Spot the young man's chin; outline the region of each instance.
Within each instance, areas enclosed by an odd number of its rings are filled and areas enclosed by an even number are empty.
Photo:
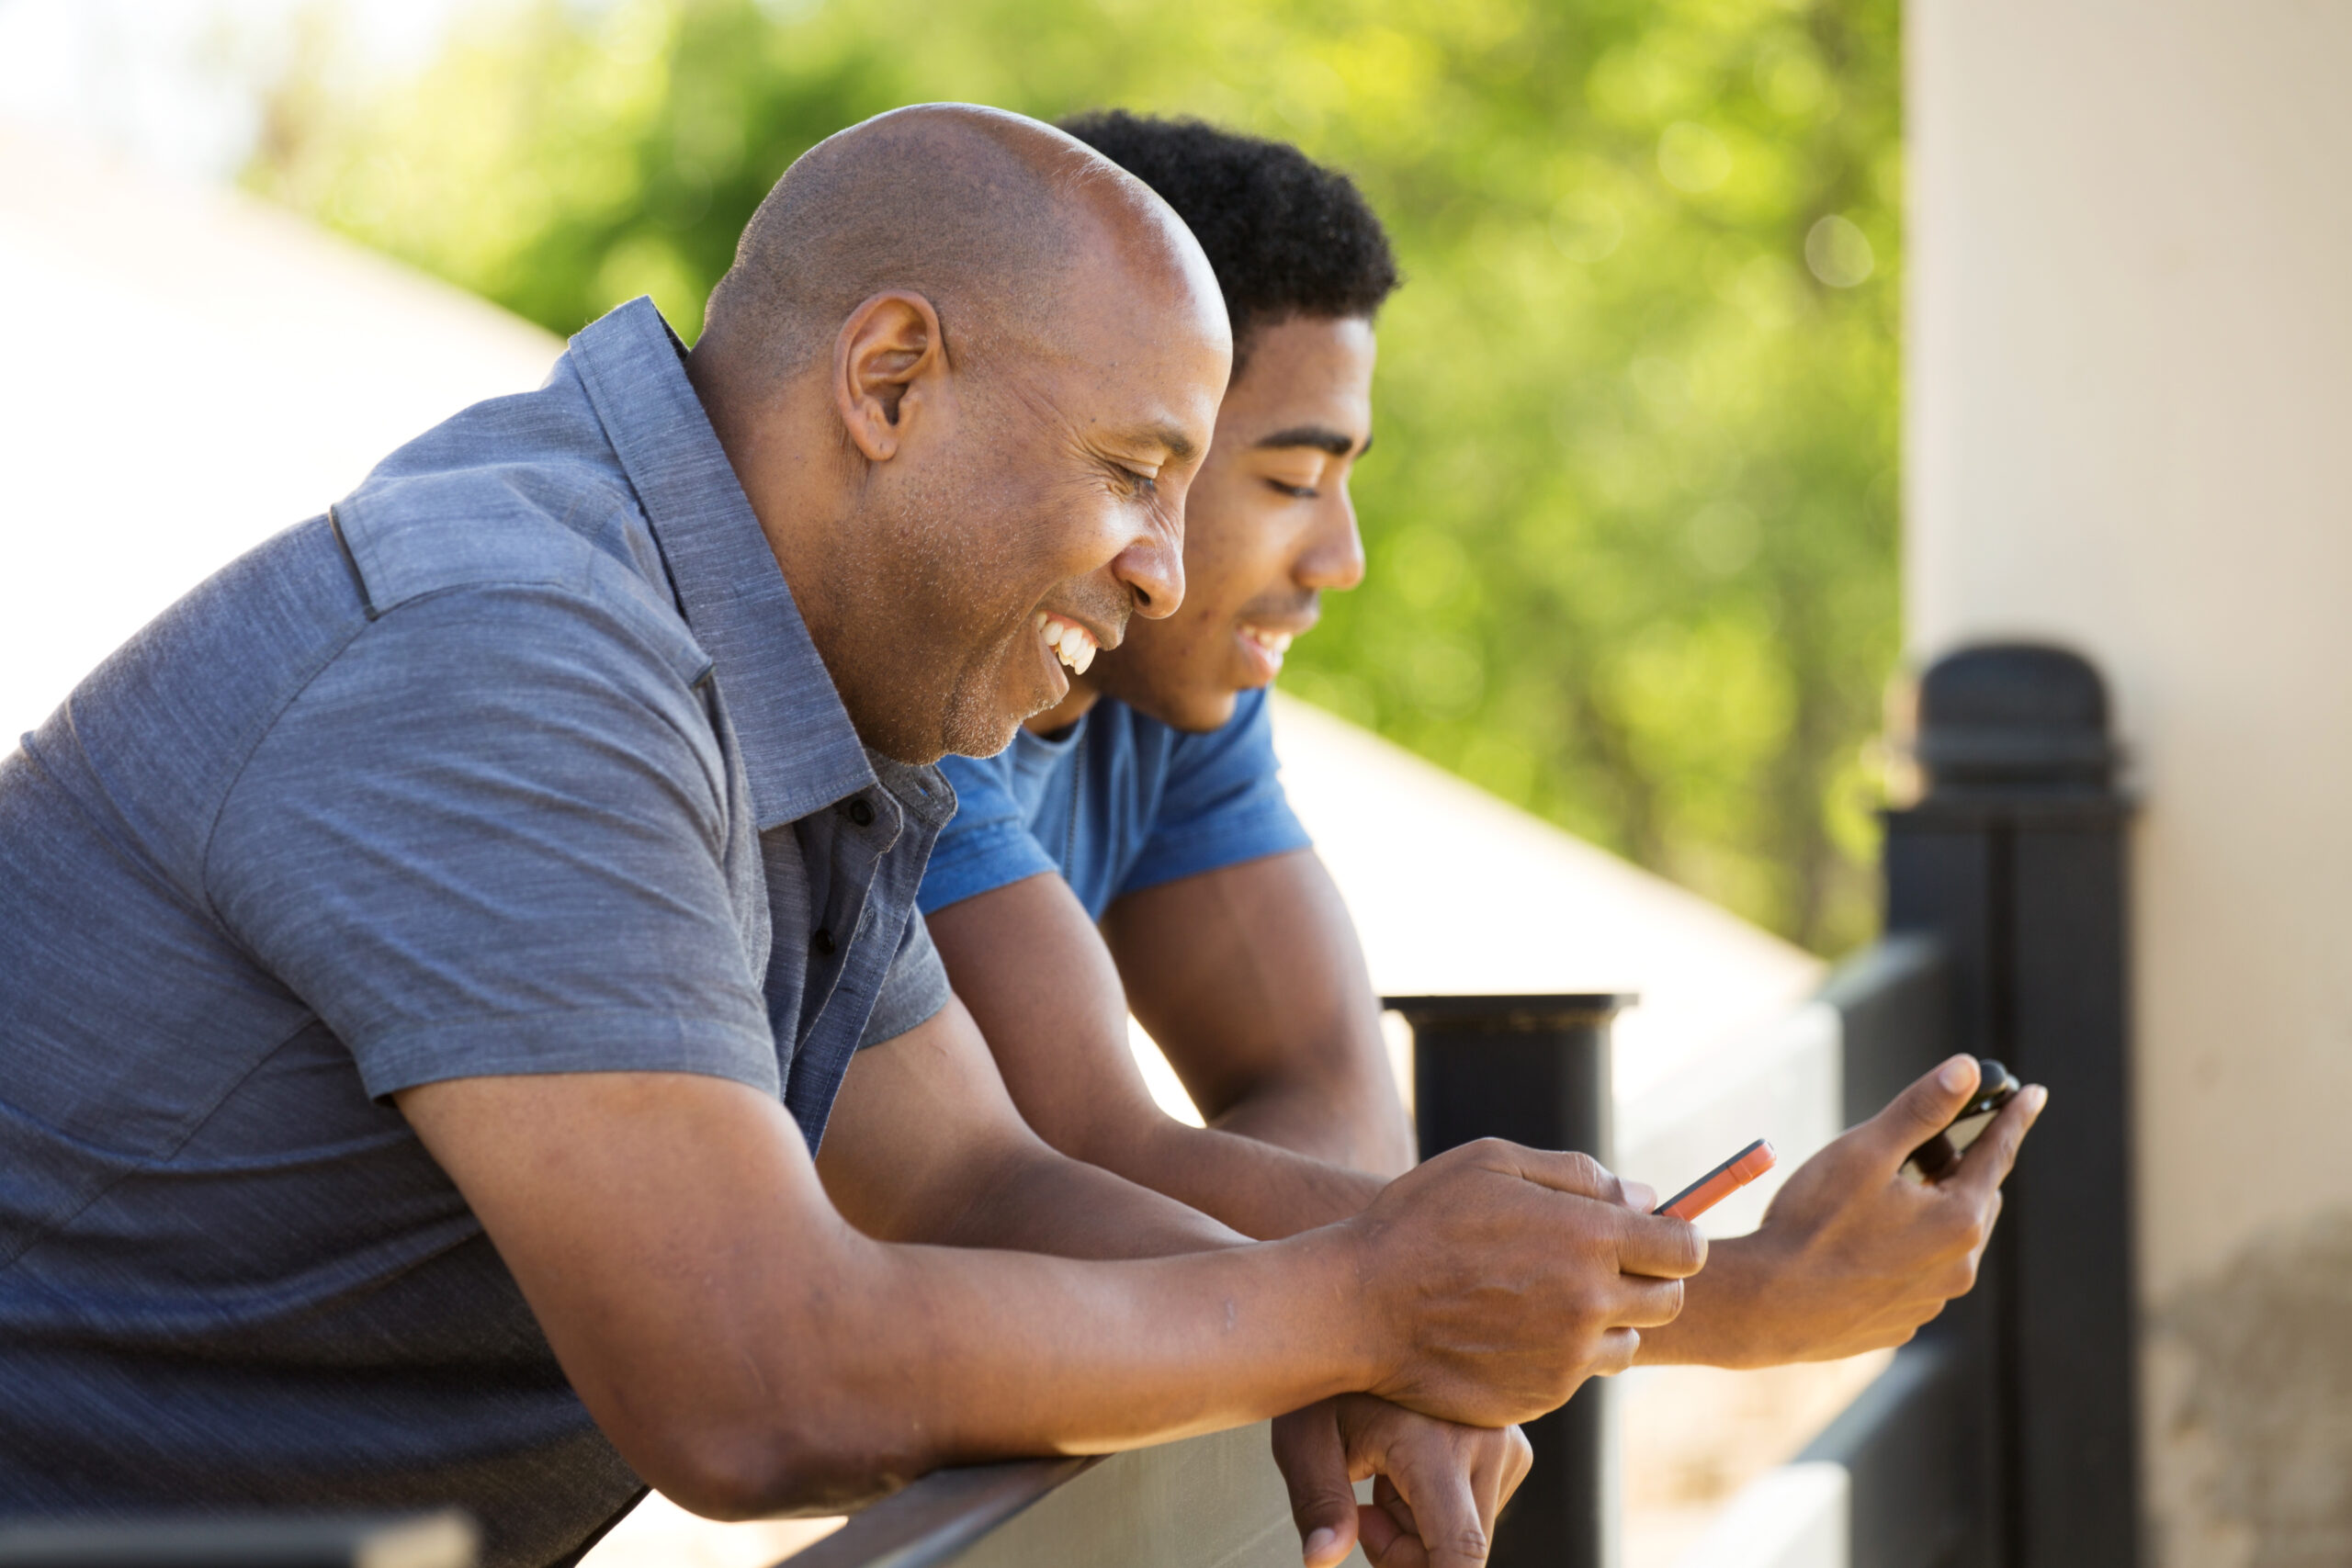
[[[1169,671],[1164,660],[1158,665],[1131,659],[1125,652],[1098,665],[1091,680],[1101,695],[1119,701],[1133,710],[1182,733],[1205,733],[1221,728],[1231,719],[1244,686],[1229,665],[1205,676],[1193,676],[1190,671]]]
[[[1181,694],[1160,705],[1165,711],[1145,710],[1172,728],[1185,733],[1207,733],[1222,728],[1232,719],[1241,692],[1229,687]]]

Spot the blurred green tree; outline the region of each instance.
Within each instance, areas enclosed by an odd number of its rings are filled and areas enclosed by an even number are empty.
[[[1410,281],[1383,318],[1379,451],[1356,483],[1372,572],[1292,655],[1285,685],[1822,952],[1849,947],[1873,925],[1868,744],[1895,650],[1899,121],[1896,0],[938,0],[872,7],[835,0],[512,0],[482,6],[423,76],[366,95],[341,86],[323,44],[277,93],[252,186],[563,333],[645,291],[689,339],[742,223],[782,168],[820,136],[903,102],[960,97],[1049,118],[1101,104],[1188,115],[1291,140],[1352,172],[1392,227]]]

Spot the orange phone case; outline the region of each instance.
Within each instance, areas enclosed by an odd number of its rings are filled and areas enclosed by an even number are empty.
[[[1769,1140],[1759,1138],[1653,1211],[1688,1221],[1694,1219],[1773,1168],[1778,1158]]]

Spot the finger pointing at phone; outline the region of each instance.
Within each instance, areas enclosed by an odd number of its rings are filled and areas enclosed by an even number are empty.
[[[1981,1083],[1977,1058],[1959,1055],[1911,1084],[1877,1115],[1828,1145],[1789,1176],[1754,1235],[1716,1240],[1705,1272],[1689,1282],[1684,1313],[1672,1325],[1644,1336],[1643,1362],[1687,1361],[1736,1367],[1835,1359],[1905,1343],[1951,1299],[1969,1291],[2000,1208],[2000,1189],[2048,1095],[2041,1086],[2026,1086],[1999,1109],[1973,1145],[1933,1183],[1903,1172],[1906,1160],[1971,1107]]]

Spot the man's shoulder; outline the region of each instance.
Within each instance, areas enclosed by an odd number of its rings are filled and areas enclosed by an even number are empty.
[[[372,618],[424,596],[464,588],[542,588],[584,598],[619,598],[662,618],[677,619],[649,523],[572,367],[563,361],[540,390],[474,404],[388,456],[330,514],[335,532],[359,580]]]

